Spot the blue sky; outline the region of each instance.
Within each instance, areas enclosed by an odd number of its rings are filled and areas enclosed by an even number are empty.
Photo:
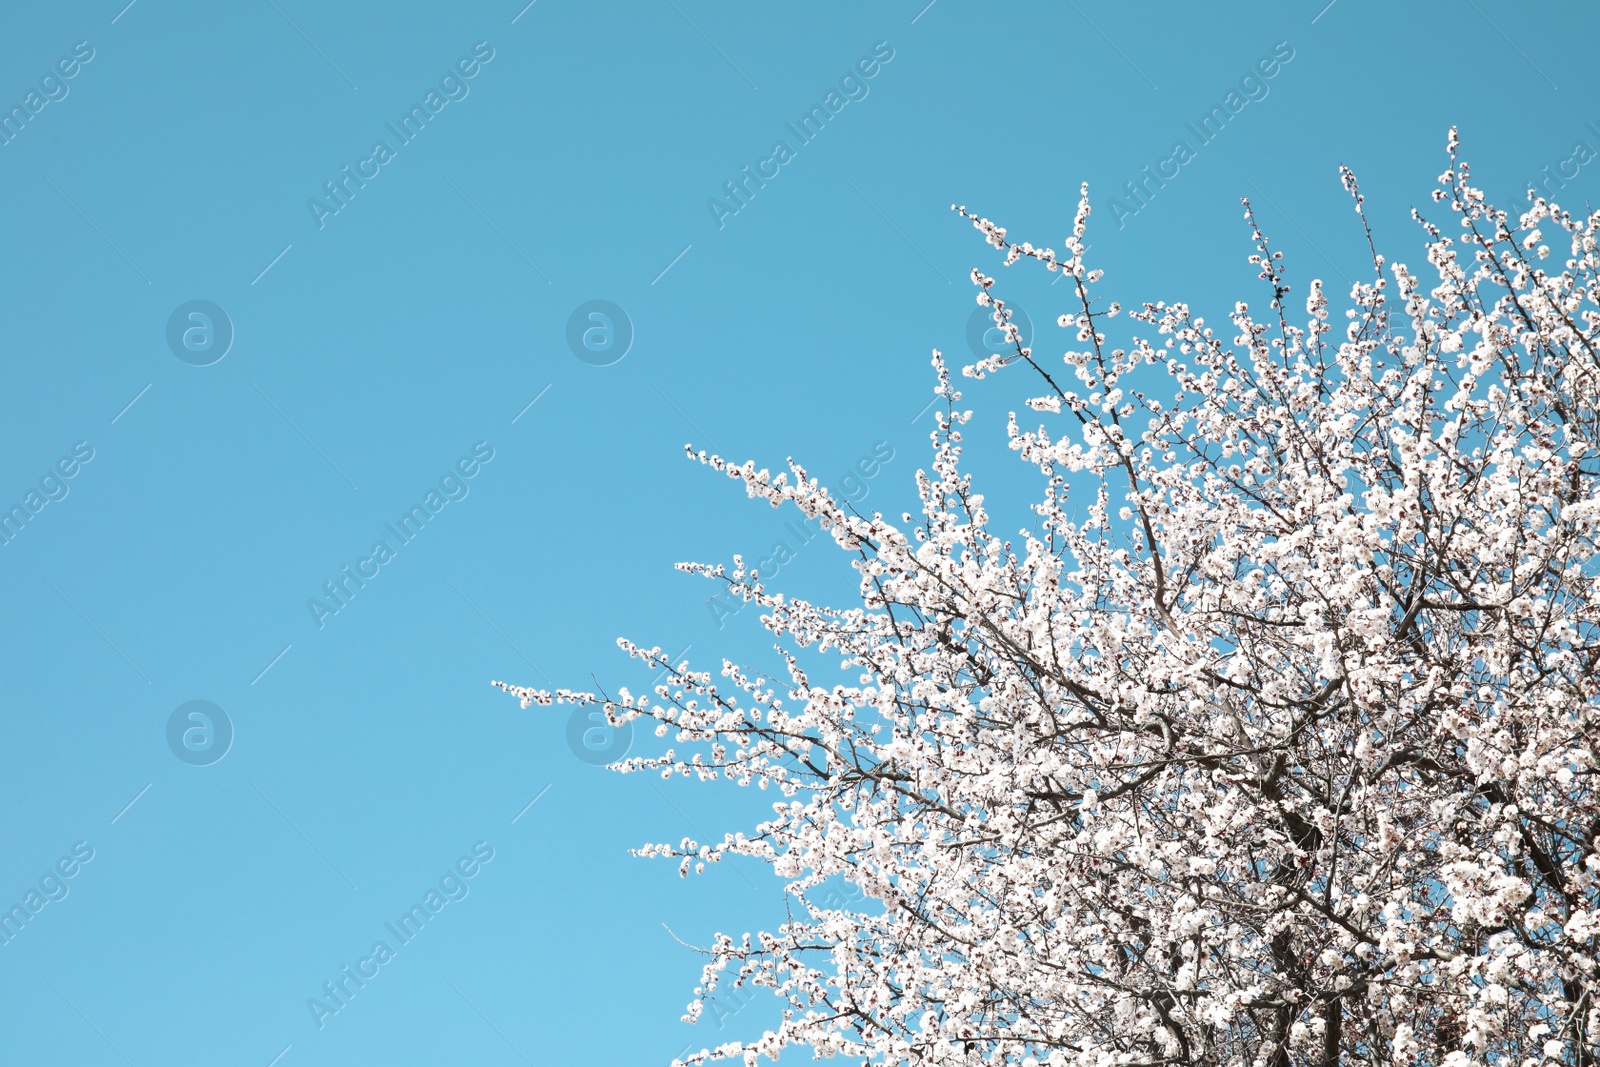
[[[771,655],[750,611],[728,618],[674,561],[763,557],[788,544],[779,584],[804,596],[850,596],[843,556],[682,456],[685,442],[776,468],[794,454],[832,487],[892,514],[908,508],[927,451],[930,349],[967,353],[973,265],[995,274],[997,259],[948,207],[959,202],[1037,243],[1062,244],[1082,180],[1092,184],[1091,256],[1120,300],[1186,299],[1216,316],[1257,293],[1237,197],[1253,198],[1297,285],[1359,276],[1365,245],[1335,168],[1354,166],[1389,258],[1422,262],[1409,208],[1426,200],[1454,123],[1481,184],[1503,201],[1553,174],[1573,208],[1600,192],[1600,110],[1592,8],[1541,3],[982,4],[953,0],[787,6],[676,1],[419,4],[95,2],[7,7],[0,30],[0,191],[10,207],[0,263],[0,506],[23,508],[0,548],[6,638],[0,662],[0,906],[25,909],[0,946],[0,1062],[92,1064],[557,1063],[594,1057],[641,1064],[755,1032],[775,1014],[760,1002],[680,1023],[700,962],[682,945],[780,920],[779,884],[765,869],[724,867],[686,881],[627,848],[749,826],[763,797],[603,772],[564,713],[521,709],[489,680],[584,687],[648,682],[614,647],[620,633],[705,663]],[[1028,386],[1003,374],[969,393],[971,465],[996,499],[1031,484],[1003,447],[1004,418]],[[1062,293],[1025,264],[1000,276],[1049,349]],[[432,892],[435,911],[408,941],[390,928]]]

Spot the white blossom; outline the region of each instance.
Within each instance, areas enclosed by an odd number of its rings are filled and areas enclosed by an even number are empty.
[[[1176,301],[1129,304],[1114,329],[1083,260],[1087,189],[1062,252],[1010,242],[1005,229],[959,208],[1008,264],[1031,259],[1072,279],[1058,355],[1023,348],[995,277],[971,275],[1013,351],[965,369],[975,379],[1011,361],[1030,364],[1043,386],[1027,405],[1051,420],[1031,430],[1011,416],[1009,445],[1039,476],[1035,528],[1004,538],[960,462],[968,413],[938,352],[932,469],[918,473],[920,516],[855,515],[793,461],[779,474],[690,452],[758,498],[821,518],[860,576],[860,605],[834,609],[770,591],[744,566],[681,565],[761,607],[787,665],[778,679],[724,661],[716,674],[624,640],[622,648],[668,678],[649,695],[506,688],[524,703],[594,705],[613,723],[649,718],[673,748],[617,767],[770,787],[773,814],[751,832],[640,850],[697,866],[736,854],[771,863],[796,904],[789,922],[755,936],[715,938],[687,1017],[695,1019],[724,983],[770,989],[786,1013],[758,1039],[706,1049],[685,1061],[774,1058],[789,1045],[870,1063],[1047,1067],[1430,1065],[1593,1064],[1600,1053],[1600,867],[1595,745],[1600,735],[1600,213],[1578,218],[1535,196],[1519,219],[1494,208],[1472,186],[1453,131],[1435,202],[1456,221],[1414,213],[1427,241],[1424,273],[1372,253],[1373,274],[1341,295],[1314,281],[1294,322],[1288,272],[1245,204],[1265,315],[1239,301],[1224,328]],[[848,905],[824,892],[842,881],[861,891]],[[1341,172],[1365,228],[1355,175]]]

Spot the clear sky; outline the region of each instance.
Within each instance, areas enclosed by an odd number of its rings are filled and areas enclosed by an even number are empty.
[[[700,970],[689,944],[782,920],[778,883],[765,869],[726,867],[680,882],[672,864],[629,858],[628,847],[749,827],[767,796],[613,775],[594,765],[621,746],[551,711],[522,711],[489,681],[592,687],[648,682],[614,647],[620,633],[707,664],[768,654],[753,611],[733,615],[673,562],[782,555],[780,587],[843,599],[855,588],[838,552],[681,455],[685,442],[777,468],[792,454],[838,492],[897,515],[927,457],[930,349],[968,353],[972,266],[996,273],[997,258],[948,207],[959,201],[1034,243],[1061,246],[1082,180],[1092,183],[1091,256],[1120,300],[1188,299],[1219,320],[1235,299],[1261,300],[1237,197],[1251,196],[1299,286],[1316,274],[1336,293],[1364,271],[1364,243],[1335,168],[1357,169],[1383,249],[1420,265],[1410,206],[1425,207],[1454,122],[1480,182],[1502,200],[1553,174],[1573,208],[1600,192],[1599,11],[1569,2],[981,4],[971,0],[775,5],[673,0],[434,3],[100,0],[8,6],[0,18],[0,413],[1,601],[0,908],[0,1055],[1,1063],[252,1065],[662,1063],[687,1047],[754,1035],[773,1008],[730,1003],[692,1028],[678,1019]],[[972,466],[992,491],[1029,483],[1003,448],[1004,417],[1028,387],[1003,375],[968,391]],[[1025,264],[1001,275],[1050,350],[1063,291]]]

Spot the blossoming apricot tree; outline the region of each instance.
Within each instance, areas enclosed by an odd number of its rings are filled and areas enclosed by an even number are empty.
[[[746,566],[683,565],[759,605],[786,652],[787,676],[774,681],[725,661],[717,678],[624,640],[625,651],[671,674],[652,694],[549,692],[501,684],[524,703],[596,706],[614,723],[649,718],[672,747],[618,766],[769,788],[782,798],[752,833],[645,848],[690,870],[735,854],[770,862],[797,904],[791,921],[756,936],[716,937],[689,1018],[725,983],[772,988],[786,1005],[781,1024],[757,1040],[705,1050],[688,1060],[775,1057],[790,1044],[888,1065],[1006,1063],[1024,1067],[1557,1064],[1585,1067],[1600,1058],[1600,831],[1596,749],[1600,733],[1600,213],[1577,218],[1538,198],[1517,218],[1494,208],[1471,185],[1452,130],[1436,221],[1423,217],[1430,281],[1372,251],[1372,280],[1352,285],[1341,327],[1316,281],[1293,318],[1284,268],[1246,206],[1267,313],[1238,302],[1224,331],[1181,304],[1147,303],[1127,313],[1124,343],[1107,340],[1121,309],[1095,295],[1100,273],[1084,266],[1087,190],[1063,252],[1011,242],[1003,228],[959,209],[1010,264],[1028,258],[1071,278],[1070,348],[1055,362],[1022,345],[992,278],[973,271],[979,296],[1015,349],[964,369],[975,380],[1017,361],[1037,370],[1044,390],[1027,404],[1054,423],[1028,430],[1012,415],[1009,444],[1039,474],[1038,527],[1015,542],[991,532],[983,498],[960,471],[962,398],[935,352],[941,412],[930,473],[919,474],[920,518],[854,514],[795,463],[779,475],[697,453],[758,497],[823,520],[860,575],[860,606],[829,608],[772,592]],[[871,906],[825,907],[820,888],[846,880]],[[824,658],[855,672],[854,684],[820,685],[812,675]]]

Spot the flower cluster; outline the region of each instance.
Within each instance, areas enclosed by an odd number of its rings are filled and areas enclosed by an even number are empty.
[[[735,854],[771,863],[797,904],[790,921],[762,934],[716,938],[689,1019],[724,984],[770,988],[786,1006],[781,1023],[755,1041],[709,1048],[686,1060],[774,1058],[790,1044],[886,1065],[1006,1063],[1024,1067],[1451,1065],[1593,1064],[1600,1050],[1600,833],[1596,746],[1600,741],[1600,213],[1578,219],[1536,196],[1518,218],[1492,207],[1473,186],[1452,132],[1434,220],[1415,212],[1427,240],[1428,279],[1372,251],[1372,276],[1351,286],[1340,323],[1320,282],[1291,319],[1289,277],[1245,202],[1266,313],[1240,301],[1222,328],[1180,303],[1145,303],[1121,317],[1083,261],[1087,189],[1063,252],[1010,243],[1004,229],[960,209],[1010,264],[1029,258],[1073,279],[1065,355],[1048,359],[1009,337],[1044,385],[1028,407],[1055,422],[1028,429],[1012,415],[1009,444],[1039,475],[1038,526],[1011,539],[992,532],[983,497],[961,470],[962,396],[935,352],[941,411],[929,471],[919,473],[920,516],[855,515],[793,461],[783,474],[694,453],[757,497],[819,519],[860,575],[860,605],[834,609],[781,595],[745,566],[682,565],[760,606],[785,655],[781,679],[725,662],[715,676],[624,640],[625,651],[670,674],[651,694],[550,693],[503,685],[526,704],[558,700],[601,708],[611,721],[653,720],[667,747],[618,769],[727,780],[773,792],[773,816],[746,834],[644,848],[692,870]],[[974,272],[979,302],[1010,326],[993,278]],[[844,880],[868,902],[839,908],[816,892]]]

